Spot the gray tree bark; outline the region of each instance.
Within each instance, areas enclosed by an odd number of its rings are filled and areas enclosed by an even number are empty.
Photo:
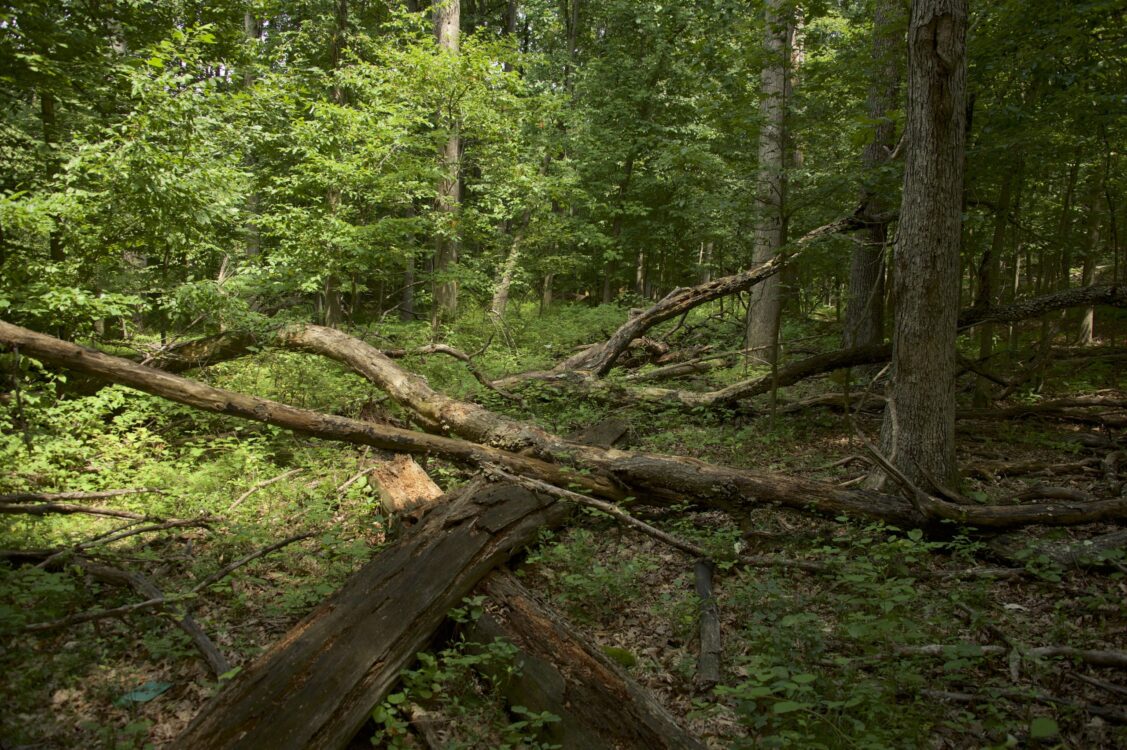
[[[441,149],[439,156],[444,174],[437,187],[436,207],[439,213],[446,215],[436,236],[434,271],[437,275],[435,290],[434,322],[449,321],[455,316],[458,302],[458,286],[456,280],[447,277],[459,256],[459,244],[450,215],[457,212],[461,200],[460,177],[459,173],[461,144],[457,125],[453,120],[453,113],[445,113],[450,130],[449,137]],[[460,0],[436,0],[433,7],[435,34],[440,46],[451,55],[458,55],[460,42]]]
[[[787,104],[787,78],[791,57],[791,41],[794,28],[793,12],[785,9],[783,0],[768,0],[765,9],[765,42],[767,61],[761,73],[761,121],[758,148],[758,181],[756,197],[757,214],[752,265],[757,266],[776,256],[784,242],[784,217],[785,183],[784,178],[785,128]],[[773,276],[751,290],[747,319],[746,346],[763,353],[762,358],[774,363],[776,357],[776,344],[781,306],[781,282],[779,276]]]
[[[956,354],[955,343],[958,307],[962,193],[964,176],[967,0],[917,0],[913,5],[908,39],[909,55],[906,166],[894,274],[895,316],[891,384],[882,430],[883,451],[893,465],[917,486],[926,487],[935,482],[953,486],[957,480],[954,443]],[[875,484],[884,485],[883,478],[874,477]]]
[[[867,182],[862,193],[861,214],[869,223],[861,235],[861,244],[854,249],[851,260],[848,298],[842,342],[844,348],[877,345],[883,340],[884,314],[884,261],[889,221],[887,217],[892,208],[875,181],[875,171],[889,160],[895,146],[895,123],[889,115],[899,107],[901,78],[899,61],[904,10],[900,0],[878,0],[875,10],[872,45],[871,69],[867,98],[867,115],[876,125],[872,138],[861,155]]]

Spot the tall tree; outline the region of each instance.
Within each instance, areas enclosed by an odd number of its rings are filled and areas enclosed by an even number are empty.
[[[436,236],[434,267],[436,275],[434,320],[452,320],[456,313],[458,301],[458,288],[456,280],[450,277],[452,267],[458,260],[459,246],[455,216],[461,199],[459,165],[460,161],[461,141],[457,123],[452,112],[439,113],[440,120],[445,117],[448,136],[440,151],[441,166],[443,173],[437,188],[437,210],[444,216]],[[440,47],[451,55],[458,55],[460,40],[460,0],[436,0],[433,9],[435,34]]]
[[[882,429],[882,448],[892,463],[912,481],[925,486],[934,481],[952,487],[957,479],[954,444],[956,351],[955,343],[959,288],[961,207],[964,180],[967,0],[914,0],[909,30],[907,149],[901,215],[895,253],[894,280],[895,309],[891,384]]]
[[[903,14],[903,3],[899,0],[878,0],[875,7],[866,111],[873,126],[872,137],[866,145],[862,155],[862,165],[865,172],[861,214],[868,223],[861,236],[861,243],[852,251],[843,343],[845,348],[878,344],[883,338],[884,306],[884,262],[891,205],[880,187],[880,169],[888,163],[895,146],[895,123],[891,116],[900,104],[900,63]]]
[[[766,61],[761,74],[761,91],[758,176],[753,265],[761,264],[778,254],[784,243],[786,119],[789,69],[792,61],[792,42],[795,29],[793,7],[785,0],[767,0],[765,7],[765,39]],[[747,347],[759,350],[758,356],[774,363],[781,305],[781,275],[776,275],[752,289],[747,319]]]

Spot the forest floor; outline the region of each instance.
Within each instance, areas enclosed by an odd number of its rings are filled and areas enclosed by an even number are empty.
[[[723,643],[721,684],[707,691],[697,681],[699,605],[689,556],[591,511],[579,511],[564,529],[549,531],[513,565],[523,582],[662,700],[681,724],[712,747],[1127,747],[1127,675],[1074,660],[1037,657],[1035,647],[1127,650],[1127,565],[1122,548],[1100,567],[1068,571],[1039,551],[1039,543],[1081,539],[1116,530],[1112,525],[1044,529],[996,539],[954,527],[944,539],[849,519],[824,519],[766,506],[740,519],[712,510],[650,508],[638,497],[631,512],[709,550],[744,550],[808,566],[720,567],[714,576]],[[183,601],[235,670],[259,654],[405,527],[405,521],[387,513],[366,473],[381,455],[202,413],[115,386],[83,398],[53,400],[43,389],[51,379],[25,360],[27,378],[18,407],[10,401],[0,440],[5,467],[0,493],[85,491],[145,487],[161,491],[110,498],[97,506],[166,518],[210,518],[207,526],[169,529],[90,547],[89,556],[117,568],[142,573],[168,596],[187,593],[210,573],[241,557],[298,533],[312,535],[251,562]],[[48,570],[13,559],[0,567],[0,677],[6,708],[0,715],[0,748],[137,748],[169,744],[220,684],[168,612],[155,610],[29,633],[28,627],[140,601],[130,590],[94,581],[65,560]],[[477,400],[563,435],[613,417],[629,425],[626,446],[838,482],[855,480],[868,470],[851,424],[839,413],[817,407],[792,413],[723,412],[595,403],[541,385],[531,385],[519,407],[477,386],[460,361],[432,356],[404,360],[437,390]],[[536,730],[551,719],[507,711],[480,662],[512,658],[502,647],[472,654],[456,623],[382,707],[358,746],[374,736],[386,747],[427,747],[410,728],[411,708],[425,707],[434,736],[450,747],[545,747]],[[1057,487],[1107,495],[1102,458],[1125,445],[1121,428],[1039,418],[960,421],[959,459],[966,477],[960,493],[978,502],[1005,503],[1033,488]],[[319,410],[377,420],[402,418],[369,383],[333,364],[305,355],[269,351],[201,373],[210,383]],[[599,339],[621,319],[623,310],[574,307],[540,318],[527,311],[477,362],[492,375],[551,365],[576,344]],[[120,517],[11,515],[0,525],[0,549],[61,548],[126,525]],[[1079,394],[1124,399],[1115,364],[1049,368],[1040,391],[1019,390],[1011,404]],[[426,327],[396,325],[358,331],[376,346],[407,347],[422,342]],[[496,331],[482,318],[449,331],[447,341],[472,352]],[[812,350],[833,347],[832,324],[813,321],[784,333]],[[703,341],[734,337],[735,331],[700,310],[685,328]],[[446,491],[469,479],[469,471],[432,458],[423,467]],[[784,390],[781,404],[842,388],[832,376]],[[879,415],[859,414],[855,426],[872,437],[879,432]],[[1015,476],[994,475],[1000,463],[1041,463]],[[709,384],[744,376],[739,366],[709,373]],[[464,623],[489,602],[474,600],[454,618]],[[1006,540],[1010,562],[1000,563],[996,548]]]

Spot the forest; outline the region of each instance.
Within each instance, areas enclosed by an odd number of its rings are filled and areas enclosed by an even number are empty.
[[[110,0],[12,0],[0,4],[0,692],[0,750],[52,748],[509,748],[1117,748],[1127,746],[1127,313],[1127,3],[1122,0]]]

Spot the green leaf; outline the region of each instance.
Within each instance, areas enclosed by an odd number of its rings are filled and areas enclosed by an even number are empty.
[[[773,713],[779,714],[789,713],[807,708],[805,703],[787,700],[789,701],[779,701],[773,705]]]
[[[1034,739],[1042,739],[1056,736],[1059,732],[1059,728],[1056,721],[1047,717],[1038,717],[1033,719],[1030,725],[1030,737]]]

